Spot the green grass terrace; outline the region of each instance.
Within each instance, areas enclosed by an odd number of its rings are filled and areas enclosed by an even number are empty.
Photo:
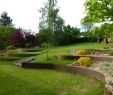
[[[91,77],[80,74],[73,74],[61,71],[52,70],[42,69],[27,69],[16,66],[14,63],[20,61],[20,60],[24,60],[27,58],[18,58],[18,60],[12,61],[0,61],[0,95],[104,95],[104,84],[97,80]],[[49,48],[49,60],[46,59],[46,54],[44,50],[42,51],[30,52],[31,54],[33,53],[38,54],[40,55],[32,56],[36,59],[35,60],[31,62],[47,62],[61,64],[69,64],[73,62],[72,60],[59,60],[54,57],[57,55],[61,55],[66,54],[66,55],[70,54],[68,52],[69,50],[78,49],[92,49],[103,48],[107,46],[113,47],[112,46],[112,44],[106,44],[88,43],[83,43],[81,44],[76,44],[67,46],[57,47],[53,47]]]

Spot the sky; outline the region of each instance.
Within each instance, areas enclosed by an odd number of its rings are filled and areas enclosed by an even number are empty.
[[[14,23],[15,27],[19,28],[20,27],[24,29],[30,29],[37,32],[38,31],[39,17],[42,15],[39,12],[39,10],[42,6],[43,8],[43,2],[46,0],[0,0],[0,14],[5,11],[7,12],[9,16],[13,19],[13,25]],[[69,24],[72,26],[77,27],[75,26],[80,27],[81,27],[80,25],[80,21],[83,16],[84,11],[83,4],[86,1],[84,0],[57,0],[58,2],[58,4],[57,4],[60,9],[59,14],[64,20],[66,25]]]

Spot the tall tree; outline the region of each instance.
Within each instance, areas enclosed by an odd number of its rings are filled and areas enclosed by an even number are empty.
[[[10,35],[9,40],[10,45],[12,45],[20,47],[25,47],[26,45],[26,41],[25,36],[22,30],[23,29],[16,29],[16,31]]]
[[[1,24],[6,26],[7,25],[12,25],[12,19],[9,17],[7,12],[4,12],[1,14],[0,23]]]
[[[15,28],[14,27],[9,25],[5,26],[4,25],[0,25],[0,49],[4,49],[9,45],[8,41],[9,37],[15,30]]]
[[[42,14],[41,19],[41,21],[39,25],[39,29],[43,30],[41,29],[46,30],[47,33],[46,33],[48,37],[49,41],[48,39],[48,42],[54,43],[54,39],[55,25],[55,21],[57,18],[59,10],[56,5],[57,5],[57,0],[47,0],[47,1],[43,8],[40,9],[40,13]]]

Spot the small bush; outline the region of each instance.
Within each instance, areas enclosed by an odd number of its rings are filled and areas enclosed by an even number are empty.
[[[75,63],[81,66],[90,66],[91,62],[91,59],[88,57],[80,57]]]
[[[6,56],[5,53],[0,53],[0,57],[5,57]]]
[[[12,53],[17,53],[19,51],[15,50],[9,50],[6,52],[7,54]]]
[[[5,49],[8,50],[15,50],[17,48],[14,46],[9,46]]]
[[[77,50],[75,53],[75,55],[86,55],[87,53],[87,51],[85,50]]]

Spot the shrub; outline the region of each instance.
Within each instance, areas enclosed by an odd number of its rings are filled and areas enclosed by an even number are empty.
[[[75,55],[86,55],[87,53],[87,51],[85,50],[77,50],[75,53]]]
[[[6,56],[5,53],[0,53],[0,57],[5,57]]]
[[[15,50],[9,50],[6,52],[7,54],[12,53],[17,53],[19,51]]]
[[[80,57],[75,63],[81,66],[90,66],[91,62],[91,59],[88,57]]]
[[[13,50],[17,48],[14,46],[9,46],[5,49],[8,50]]]

